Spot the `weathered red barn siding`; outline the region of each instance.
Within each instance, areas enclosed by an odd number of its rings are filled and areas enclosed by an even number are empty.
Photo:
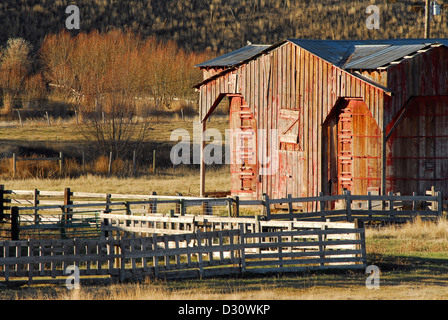
[[[201,116],[204,120],[222,96],[229,93],[241,93],[253,112],[259,129],[266,129],[267,145],[265,156],[269,156],[280,150],[279,168],[266,175],[261,175],[257,191],[259,199],[264,192],[272,197],[284,196],[286,190],[294,196],[313,196],[324,190],[322,186],[327,184],[327,178],[322,176],[322,124],[341,97],[360,98],[364,101],[373,118],[381,129],[383,128],[383,104],[386,94],[383,89],[338,68],[290,42],[286,41],[282,45],[243,64],[237,68],[228,70],[216,75],[214,79],[203,84],[201,88],[200,103]],[[282,133],[293,120],[298,117],[297,123],[289,129],[297,136],[297,143],[291,143],[291,134],[286,133],[282,139]],[[273,130],[277,130],[280,137],[276,137]],[[288,142],[280,144],[281,140]]]
[[[441,96],[448,95],[448,48],[444,46],[440,46],[420,53],[412,57],[412,59],[406,59],[400,63],[389,67],[387,70],[387,87],[394,93],[385,106],[384,120],[387,125],[392,121],[396,114],[400,112],[410,98],[418,96]]]
[[[386,100],[384,119],[389,124],[386,131],[389,133],[397,120],[398,124],[387,142],[387,151],[386,155],[387,191],[399,192],[403,194],[422,193],[434,186],[439,190],[448,191],[448,66],[448,48],[441,46],[423,52],[392,67],[388,68],[388,85],[396,94]],[[403,112],[403,117],[399,120],[399,115]]]
[[[397,128],[388,141],[387,156],[387,183],[388,190],[398,190],[406,195],[415,192],[421,194],[433,186],[438,190],[448,190],[448,96],[434,96],[432,97],[414,97],[410,102],[405,115]]]

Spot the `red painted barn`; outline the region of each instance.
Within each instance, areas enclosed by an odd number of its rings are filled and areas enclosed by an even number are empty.
[[[371,190],[378,190],[382,193],[398,192],[402,194],[423,193],[432,186],[448,195],[448,39],[411,39],[354,41],[348,40],[311,40],[289,39],[270,46],[251,45],[198,65],[204,72],[204,80],[195,86],[200,92],[200,119],[206,131],[206,121],[223,97],[230,99],[230,129],[236,129],[258,137],[257,144],[231,143],[231,154],[243,158],[240,162],[231,164],[231,194],[259,200],[264,193],[272,198],[315,196],[321,192],[325,194],[341,194],[345,188],[355,194],[366,194]],[[201,193],[205,192],[205,164],[201,161]],[[266,166],[266,159],[277,155],[277,165]]]

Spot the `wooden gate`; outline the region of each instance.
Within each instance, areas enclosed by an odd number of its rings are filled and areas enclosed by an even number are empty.
[[[231,172],[232,195],[239,196],[248,199],[256,199],[257,195],[257,179],[258,175],[257,146],[257,127],[255,118],[250,108],[240,95],[235,95],[230,97],[230,121],[231,137],[230,142],[231,158],[231,162],[230,166]]]

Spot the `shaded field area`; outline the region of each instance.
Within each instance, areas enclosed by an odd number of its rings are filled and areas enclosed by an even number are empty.
[[[380,272],[380,289],[366,289],[366,282],[368,275],[363,272],[309,272],[285,275],[279,274],[251,277],[227,277],[198,280],[166,281],[148,279],[143,282],[100,285],[82,285],[80,290],[67,290],[64,286],[44,285],[26,286],[19,288],[0,288],[0,299],[77,300],[213,300],[219,299],[228,300],[292,300],[296,299],[343,300],[370,300],[374,299],[401,300],[442,300],[448,298],[448,252],[447,248],[448,224],[444,219],[438,222],[424,222],[418,221],[399,226],[371,227],[367,229],[366,238],[368,265],[378,265]]]
[[[185,175],[192,175],[199,174],[199,164],[195,164],[193,160],[195,141],[199,141],[199,132],[195,131],[195,119],[186,120],[171,118],[151,119],[141,120],[148,123],[149,129],[148,140],[136,145],[135,166],[132,151],[134,150],[131,142],[127,148],[131,151],[125,156],[113,155],[110,174],[108,172],[109,157],[99,154],[95,144],[85,138],[83,134],[86,130],[87,124],[78,124],[73,120],[57,120],[50,126],[44,121],[28,121],[22,126],[15,122],[5,122],[0,124],[0,176],[4,184],[14,184],[18,189],[22,185],[27,185],[27,180],[33,180],[33,184],[43,187],[57,187],[61,184],[72,185],[83,185],[93,192],[103,192],[104,177],[120,179],[133,178],[139,179],[139,183],[126,192],[135,193],[142,183],[144,187],[149,183],[153,185],[157,182],[173,179],[181,179]],[[190,141],[191,164],[181,164],[174,167],[170,158],[171,148],[184,138],[172,133],[176,130],[181,130],[188,133]],[[31,161],[36,157],[57,157],[62,151],[64,158],[63,174],[60,173],[58,162],[41,162]],[[226,117],[218,117],[210,122],[209,126],[220,131],[224,138],[224,132],[228,127],[228,121]],[[13,153],[18,158],[23,158],[31,160],[26,162],[17,162],[17,179],[13,179]],[[210,165],[210,172],[219,171],[229,171],[226,165]],[[172,193],[172,188],[165,189],[162,182],[162,189],[153,187],[151,191]],[[199,177],[193,182],[199,185]],[[191,193],[197,192],[189,187]]]

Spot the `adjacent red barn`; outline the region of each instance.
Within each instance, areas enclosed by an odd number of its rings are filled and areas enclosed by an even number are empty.
[[[448,39],[348,40],[312,40],[288,39],[273,45],[251,45],[198,65],[204,72],[204,80],[195,86],[200,92],[200,118],[205,131],[206,121],[223,98],[228,97],[230,101],[230,127],[257,136],[256,144],[239,145],[231,142],[231,153],[239,155],[241,161],[231,164],[231,194],[259,200],[266,193],[270,198],[316,196],[321,192],[325,194],[341,194],[345,188],[355,194],[363,194],[376,189],[381,193],[396,192],[403,194],[422,193],[433,186],[446,194],[448,190]],[[201,162],[201,193],[205,192],[205,165]],[[276,158],[277,163],[269,165],[263,160]]]

